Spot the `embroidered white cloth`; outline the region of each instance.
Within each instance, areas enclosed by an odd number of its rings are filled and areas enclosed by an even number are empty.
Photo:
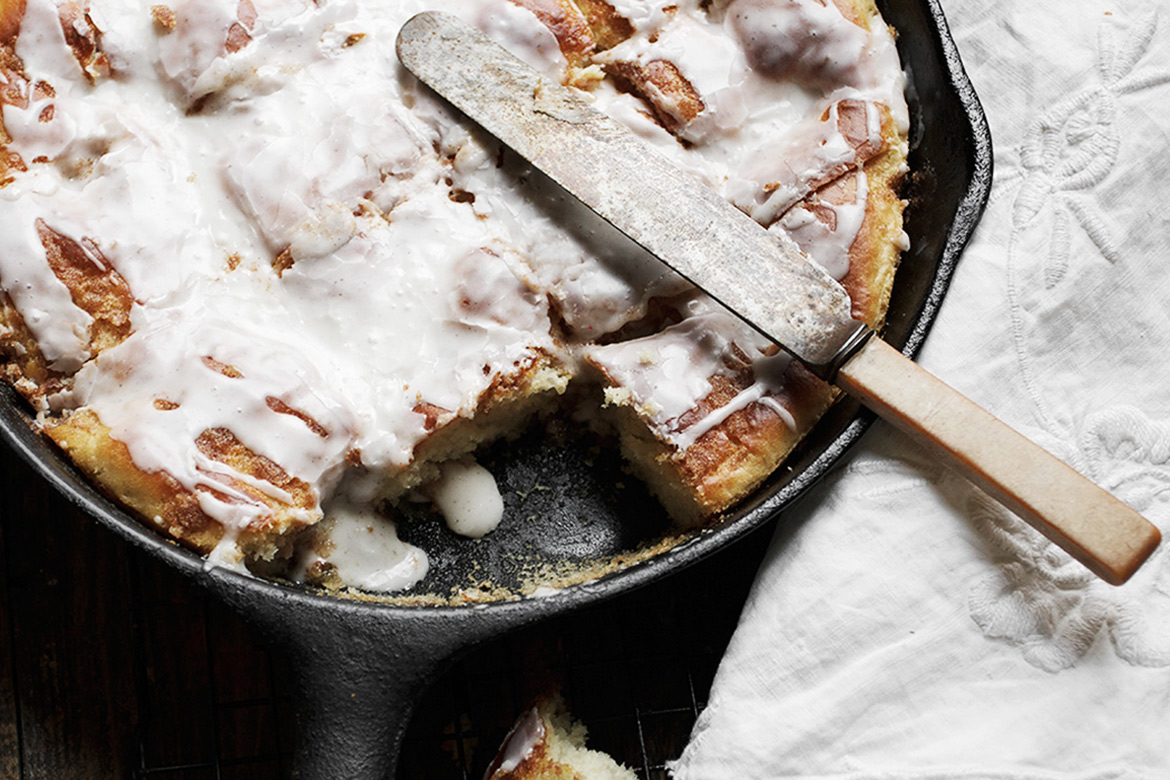
[[[883,424],[877,424],[838,472],[790,514],[775,538],[691,741],[672,771],[679,780],[742,778],[1170,778],[1170,553],[1163,546],[1129,584],[1117,589],[1097,581],[1078,564]],[[1170,11],[1164,1],[1030,0],[942,0],[964,62],[988,113],[994,138],[996,175],[991,202],[920,358],[922,364],[1140,510],[1170,538]]]

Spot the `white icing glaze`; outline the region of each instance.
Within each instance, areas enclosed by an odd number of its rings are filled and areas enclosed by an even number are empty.
[[[516,247],[521,272],[534,286],[550,292],[558,301],[560,313],[568,325],[585,335],[594,337],[617,330],[621,326],[644,315],[649,299],[680,294],[691,288],[688,283],[538,172],[513,156],[501,169],[489,155],[477,155],[478,165],[468,161],[456,168],[456,186],[476,193],[476,211],[491,218],[491,224]]]
[[[819,198],[812,203],[802,203],[788,211],[770,230],[783,232],[792,238],[802,251],[840,282],[849,270],[850,252],[864,222],[868,192],[868,180],[864,171],[859,171],[851,177],[856,183],[851,201],[838,204]]]
[[[671,14],[659,14],[652,37],[636,36],[598,57],[601,62],[627,61],[645,65],[657,60],[673,63],[702,98],[706,106],[701,118],[686,128],[681,134],[688,142],[701,143],[708,139],[737,134],[748,115],[748,103],[743,86],[750,74],[740,46],[719,27],[708,23],[702,14],[692,10],[688,12],[681,10]]]
[[[767,0],[733,0],[727,8],[726,16],[754,69],[774,78],[792,79],[824,88],[861,83],[866,77],[861,66],[868,41],[867,31],[846,21],[833,0],[794,0],[778,3]]]
[[[543,720],[537,707],[532,707],[526,715],[515,724],[509,733],[500,752],[500,759],[499,770],[505,772],[515,771],[519,766],[545,738],[546,732]]]
[[[590,360],[603,371],[608,379],[624,391],[612,399],[632,406],[664,441],[680,449],[686,449],[732,414],[782,389],[784,374],[791,360],[785,353],[769,355],[771,343],[746,325],[714,304],[701,299],[692,306],[694,314],[680,323],[653,335],[616,344],[591,348],[587,353]],[[719,374],[732,375],[751,370],[752,383],[728,403],[696,419],[693,412],[713,389],[709,378]],[[774,402],[766,405],[791,425],[791,416]]]
[[[430,565],[425,551],[400,541],[393,522],[368,509],[339,504],[329,506],[326,511],[325,534],[319,534],[313,549],[301,560],[303,578],[308,567],[321,563],[331,564],[342,581],[350,586],[373,592],[394,592],[408,587],[423,577]]]
[[[158,61],[165,76],[190,99],[196,96],[196,85],[200,78],[214,62],[227,57],[226,44],[229,31],[233,24],[240,24],[238,17],[239,0],[181,0],[170,5],[176,20],[175,30],[161,37],[158,47]]]
[[[33,335],[50,367],[63,372],[76,372],[90,356],[88,344],[93,317],[74,305],[70,291],[51,271],[44,261],[44,252],[35,227],[35,218],[29,215],[21,219],[10,219],[0,234],[0,257],[5,259],[2,278],[5,282],[5,289]],[[11,192],[0,189],[0,202],[10,214],[22,209],[23,203],[10,201]]]
[[[458,14],[471,21],[493,39],[531,66],[551,75],[561,75],[568,66],[555,37],[530,11],[509,1],[450,0],[442,4],[442,10]]]
[[[632,26],[642,35],[650,35],[656,28],[652,25],[663,17],[663,7],[672,3],[643,0],[607,0],[617,13],[631,22]]]
[[[77,375],[73,389],[52,399],[57,406],[93,408],[114,437],[127,445],[136,464],[147,471],[166,471],[192,492],[209,481],[223,497],[199,491],[206,512],[232,527],[243,527],[266,514],[267,508],[248,499],[230,486],[230,480],[250,481],[248,477],[208,458],[193,444],[204,431],[226,427],[251,450],[280,464],[289,474],[326,490],[331,485],[354,438],[355,421],[350,410],[325,395],[330,383],[304,357],[298,346],[280,339],[278,323],[284,313],[249,296],[237,297],[217,288],[212,295],[192,296],[191,308],[174,308],[159,313],[150,323],[142,322],[127,340],[88,363]],[[274,411],[268,399],[276,399],[314,420],[316,429],[294,415]],[[214,368],[205,357],[235,370],[230,376]],[[271,485],[264,491],[278,500],[288,500]],[[252,315],[246,320],[238,315],[248,309]]]
[[[436,507],[442,514],[449,528],[455,533],[471,538],[481,538],[495,529],[502,519],[504,508],[503,501],[494,478],[490,472],[469,458],[445,462],[440,466],[440,477],[428,486],[427,492]]]
[[[655,0],[649,3],[619,2],[616,7],[634,21],[639,34],[598,57],[603,62],[629,61],[644,64],[659,58],[675,63],[705,103],[706,109],[679,133],[690,145],[682,147],[675,138],[647,118],[637,98],[605,85],[594,94],[599,107],[627,124],[677,162],[740,205],[760,193],[762,185],[772,180],[756,166],[776,163],[789,135],[800,132],[805,117],[819,114],[831,103],[846,99],[869,101],[889,107],[896,126],[904,133],[909,126],[904,94],[904,79],[891,33],[882,24],[867,32],[845,20],[831,0],[822,6],[819,0],[779,3],[768,0],[740,0],[714,3],[707,11],[698,0]],[[777,49],[797,37],[829,26],[834,30],[817,59],[830,58],[840,66],[832,84],[794,81],[791,74],[773,74],[754,66],[742,48],[744,35],[736,31],[737,25],[750,27],[751,38],[763,49]],[[824,163],[815,157],[794,163],[795,175]],[[771,222],[784,211],[761,212],[757,218]],[[767,18],[778,7],[779,20]]]
[[[222,97],[242,99],[279,90],[287,85],[289,73],[305,71],[306,67],[328,54],[338,43],[328,31],[352,18],[355,10],[354,3],[331,3],[319,6],[308,0],[273,0],[254,4],[257,15],[251,24],[239,14],[246,4],[231,0],[186,0],[174,7],[176,18],[175,30],[158,38],[158,65],[179,93],[181,103],[186,106],[211,93],[225,93]],[[228,37],[233,26],[246,32],[242,47],[228,52]]]
[[[238,0],[189,0],[173,5],[177,26],[168,32],[135,0],[93,0],[90,10],[113,74],[89,80],[65,42],[55,0],[30,0],[16,45],[29,81],[29,107],[3,106],[3,122],[28,169],[0,191],[0,280],[54,370],[76,375],[73,388],[50,399],[56,411],[88,407],[125,443],[139,468],[170,472],[226,530],[213,562],[237,564],[236,537],[270,510],[231,486],[243,483],[279,502],[289,494],[202,455],[194,443],[208,429],[223,428],[328,501],[348,463],[391,475],[409,466],[438,409],[440,423],[471,414],[493,382],[544,354],[572,360],[550,333],[547,297],[578,340],[588,341],[645,316],[650,299],[680,297],[690,286],[510,154],[500,163],[498,147],[403,73],[392,56],[398,27],[429,2],[254,0],[255,19]],[[822,85],[795,84],[752,66],[756,44],[772,35],[757,0],[718,4],[616,1],[637,32],[598,62],[674,61],[707,106],[677,140],[650,119],[641,101],[605,82],[592,93],[595,104],[625,122],[685,168],[771,221],[794,202],[792,192],[760,196],[778,156],[802,138],[801,119],[845,98],[885,103],[902,122],[901,76],[888,30],[846,31],[828,45],[841,72],[828,95]],[[682,324],[648,340],[595,349],[671,444],[686,447],[729,414],[756,401],[784,416],[774,397],[787,358],[765,358],[759,336],[699,301]],[[36,232],[37,219],[75,242],[91,242],[133,291],[132,336],[93,360],[88,344],[93,321],[49,267]],[[508,0],[453,0],[443,9],[462,14],[549,75],[563,75],[568,67],[553,35],[531,12]],[[832,266],[860,223],[865,199],[833,208],[839,229],[830,235],[791,210],[783,226]],[[709,375],[727,370],[733,343],[749,356],[755,383],[729,404],[683,426],[680,421],[710,390]],[[492,494],[478,469],[453,464],[434,494],[439,505],[464,491]],[[798,184],[829,159],[849,156],[838,139],[816,137],[826,142],[789,177]],[[481,533],[492,518],[447,508]],[[295,510],[312,523],[318,510]]]
[[[787,135],[759,150],[742,169],[741,176],[729,193],[734,203],[762,224],[770,225],[796,204],[811,194],[823,181],[826,171],[844,172],[858,163],[857,149],[840,130],[841,102],[835,102],[828,107],[826,120],[807,121]],[[877,147],[881,145],[881,115],[875,103],[864,102],[867,136],[862,142]]]

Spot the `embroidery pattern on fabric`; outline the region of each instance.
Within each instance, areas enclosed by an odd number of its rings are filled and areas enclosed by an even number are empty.
[[[1101,582],[1046,539],[982,495],[972,494],[966,511],[997,553],[998,569],[975,584],[967,595],[971,616],[987,638],[1003,640],[1020,647],[1027,662],[1053,673],[1074,666],[1101,635],[1108,636],[1117,655],[1131,665],[1153,667],[1170,666],[1170,555],[1161,550],[1128,585],[1118,589]],[[1120,407],[1090,414],[1077,447],[1036,434],[1041,443],[1151,519],[1164,518],[1170,498],[1170,425],[1154,423],[1137,409]]]
[[[1121,406],[1094,411],[1078,423],[1079,432],[1056,423],[1029,365],[1019,280],[1021,237],[1037,229],[1044,209],[1051,209],[1051,229],[1041,276],[1047,291],[1069,280],[1073,229],[1079,227],[1108,264],[1119,263],[1116,232],[1089,192],[1106,178],[1117,163],[1123,144],[1118,118],[1122,96],[1170,83],[1170,69],[1141,68],[1141,60],[1150,50],[1159,23],[1156,8],[1138,15],[1120,44],[1108,22],[1099,29],[1097,73],[1101,82],[1054,105],[1035,122],[1020,153],[1020,182],[1013,207],[1007,270],[1012,333],[1019,372],[1041,428],[1023,432],[1165,528],[1170,492],[1170,425],[1154,422],[1139,410]],[[983,496],[972,494],[966,510],[991,546],[999,567],[972,587],[967,598],[970,614],[986,637],[1019,646],[1028,663],[1053,673],[1074,666],[1102,636],[1107,637],[1118,657],[1133,665],[1155,667],[1170,665],[1170,554],[1161,549],[1123,589],[1105,585],[1038,533]]]

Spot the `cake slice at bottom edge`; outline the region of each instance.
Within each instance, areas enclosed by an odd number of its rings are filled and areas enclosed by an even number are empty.
[[[606,754],[585,747],[587,733],[583,724],[574,721],[560,696],[552,696],[542,700],[520,717],[507,736],[496,757],[485,773],[484,780],[635,780],[636,774]]]

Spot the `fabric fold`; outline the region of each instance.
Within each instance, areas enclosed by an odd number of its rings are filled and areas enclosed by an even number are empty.
[[[838,470],[783,519],[689,744],[671,771],[680,780],[735,778],[1150,778],[1170,776],[1170,555],[1162,548],[1125,587],[1108,587],[1030,528],[891,429],[879,423]],[[942,1],[965,64],[988,114],[996,144],[996,179],[990,204],[919,359],[922,364],[1170,531],[1170,266],[1170,155],[1170,14],[1151,1],[1113,5],[1087,0],[1005,3],[994,0]]]

